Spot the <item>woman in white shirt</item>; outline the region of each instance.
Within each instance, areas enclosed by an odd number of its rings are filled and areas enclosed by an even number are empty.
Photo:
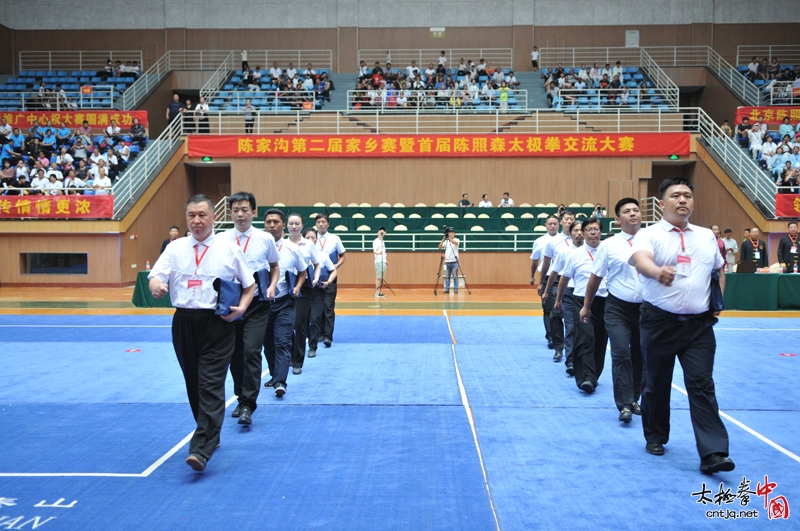
[[[109,126],[107,127],[105,131],[108,135],[110,137],[116,141],[120,140],[121,134],[121,130],[118,126],[116,121],[112,119]]]
[[[203,134],[207,134],[210,132],[209,125],[209,117],[208,119],[209,105],[205,102],[205,98],[201,96],[195,110],[194,116],[198,133]]]
[[[72,195],[80,193],[77,189],[81,189],[85,188],[85,184],[83,181],[76,177],[74,170],[70,170],[67,175],[64,182],[64,187],[66,195]]]
[[[48,191],[49,195],[63,195],[64,191],[64,186],[62,182],[58,180],[54,174],[50,174],[49,181],[46,186]]]

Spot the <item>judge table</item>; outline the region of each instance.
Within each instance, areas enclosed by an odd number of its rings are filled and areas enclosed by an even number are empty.
[[[149,288],[149,281],[148,279],[149,271],[138,271],[137,278],[132,299],[132,303],[138,307],[148,307],[171,308],[172,306],[169,292],[162,298],[158,300],[152,297]]]
[[[739,274],[733,273],[726,275],[724,297],[726,310],[795,310],[800,309],[800,274]]]

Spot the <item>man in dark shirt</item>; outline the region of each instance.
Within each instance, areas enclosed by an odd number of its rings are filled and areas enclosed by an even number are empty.
[[[163,241],[161,249],[159,254],[163,254],[164,251],[169,244],[180,237],[180,228],[174,225],[170,227],[169,234],[169,238]]]
[[[754,227],[750,229],[749,238],[744,241],[741,248],[741,262],[755,262],[758,268],[764,268],[769,266],[766,245],[763,241],[759,240],[760,228]]]
[[[798,253],[798,221],[792,221],[788,223],[788,234],[782,237],[779,243],[778,250],[778,261],[782,266],[785,272],[792,273],[796,273],[800,268],[800,253]]]
[[[748,134],[750,129],[752,129],[752,126],[749,122],[749,117],[742,117],[742,123],[737,126],[737,139],[742,147],[746,148],[749,144],[749,139]]]
[[[183,105],[181,104],[179,94],[173,94],[173,100],[170,102],[166,111],[166,118],[170,123],[180,114],[183,109]]]
[[[471,203],[468,199],[468,194],[464,193],[463,195],[462,193],[462,197],[458,204],[459,207],[469,207],[473,205]]]

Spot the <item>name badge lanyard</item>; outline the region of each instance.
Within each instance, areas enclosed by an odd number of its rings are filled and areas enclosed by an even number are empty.
[[[210,247],[211,246],[206,246],[206,247],[202,254],[198,254],[198,247],[199,243],[194,246],[195,254],[195,259],[196,265],[195,274],[197,274],[197,272],[204,258]]]
[[[689,273],[691,265],[691,259],[686,252],[685,242],[683,233],[689,228],[683,229],[673,228],[672,231],[679,234],[681,242],[681,251],[677,257],[677,269],[676,273],[680,276],[689,276]]]
[[[250,240],[252,236],[252,232],[247,238],[243,250],[243,254],[246,254],[248,245]],[[235,236],[237,243],[237,244],[240,248],[241,246],[240,240],[238,235]]]
[[[787,234],[787,235],[790,240],[792,244],[790,249],[790,253],[793,254],[797,254],[797,241],[798,237],[796,235],[793,239],[792,236]]]

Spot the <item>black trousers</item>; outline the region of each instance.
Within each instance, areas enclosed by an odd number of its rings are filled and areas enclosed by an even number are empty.
[[[309,350],[316,350],[321,336],[321,331],[325,302],[325,289],[317,287],[312,290],[311,302],[310,321],[308,336],[308,342]]]
[[[550,321],[550,340],[554,345],[554,349],[563,351],[565,342],[565,335],[564,322],[562,312],[555,310],[554,306],[558,290],[558,280],[556,280],[552,286],[547,300],[550,311],[549,319]]]
[[[234,385],[234,392],[238,397],[238,406],[247,406],[251,411],[255,411],[261,385],[262,361],[261,353],[265,334],[270,319],[269,303],[254,298],[244,315],[242,320],[235,321],[236,337],[234,350],[230,365],[230,370]]]
[[[198,120],[198,133],[204,134],[208,134],[210,131],[209,122],[209,118],[205,118]]]
[[[588,324],[581,323],[580,312],[584,304],[585,297],[573,295],[574,336],[573,353],[573,363],[575,380],[578,387],[584,380],[589,380],[595,387],[604,367],[606,347],[608,339],[604,319],[606,299],[603,297],[595,296],[592,302],[591,309],[592,315]]]
[[[308,288],[304,286],[301,292],[302,297],[296,300],[296,312],[294,326],[294,336],[292,350],[291,366],[297,368],[302,368],[304,363],[306,348],[306,340],[309,339],[309,349],[316,349],[317,342],[312,346],[310,341],[311,333],[318,325],[313,322],[314,314],[313,310],[315,305],[321,310],[324,303],[324,298],[325,294],[324,290],[316,288]],[[319,319],[319,311],[316,319]]]
[[[189,453],[202,455],[206,460],[210,458],[219,442],[221,427],[223,423],[225,407],[225,380],[235,341],[235,326],[225,321],[215,314],[213,310],[187,310],[178,308],[174,314],[172,324],[172,334],[173,344],[184,378],[189,401],[197,426],[190,442]]]
[[[645,439],[649,442],[667,443],[669,439],[670,423],[670,397],[675,358],[679,360],[684,373],[684,382],[689,399],[690,413],[698,451],[701,459],[717,452],[728,456],[728,433],[720,417],[713,378],[713,368],[716,344],[713,326],[718,320],[709,313],[689,318],[668,313],[646,302],[644,302],[640,312],[641,346],[644,359],[645,386],[642,396],[643,427]]]
[[[264,349],[272,381],[286,384],[292,349],[292,338],[295,320],[296,300],[288,294],[270,303],[270,318],[264,336]]]
[[[325,290],[323,313],[321,320],[320,333],[320,337],[333,340],[333,336],[335,321],[335,302],[338,288],[337,285],[337,281],[333,281]]]
[[[548,298],[542,302],[543,317],[543,321],[546,333],[546,338],[549,344],[552,342],[551,329],[550,313],[552,312],[555,301],[548,294]],[[547,281],[547,277],[543,277],[540,281],[542,286],[546,286]]]
[[[605,307],[605,325],[611,345],[612,374],[615,402],[619,410],[639,400],[641,394],[643,382],[643,362],[640,341],[639,316],[641,303],[631,303],[620,299],[609,293]]]
[[[565,365],[569,366],[573,365],[573,353],[574,335],[574,308],[573,310],[574,301],[573,294],[574,288],[567,287],[562,297],[562,313],[563,317],[565,334],[564,339],[564,345]]]

